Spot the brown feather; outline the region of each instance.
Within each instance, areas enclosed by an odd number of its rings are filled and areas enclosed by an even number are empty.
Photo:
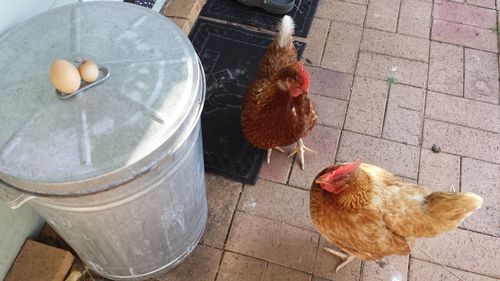
[[[461,221],[479,207],[482,201],[480,197],[474,194],[466,194],[437,192],[431,193],[428,188],[408,183],[378,167],[367,164],[361,164],[359,168],[345,181],[350,186],[338,195],[326,191],[313,181],[310,193],[310,210],[312,219],[321,235],[327,240],[353,256],[363,260],[375,260],[390,255],[405,255],[409,253],[416,237],[432,237],[447,231],[455,229]],[[332,166],[320,172],[316,178],[334,169],[339,166]]]
[[[258,147],[266,149],[278,146],[285,146],[294,143],[300,138],[304,137],[314,126],[317,118],[313,107],[306,95],[302,95],[296,98],[291,98],[289,93],[283,91],[266,79],[259,79],[254,81],[245,98],[242,113],[242,129],[245,136],[251,143]]]
[[[286,146],[296,142],[301,138],[305,137],[316,124],[317,116],[316,112],[308,94],[302,94],[297,97],[293,97],[287,92],[286,85],[282,85],[279,81],[283,78],[284,72],[287,69],[296,67],[297,61],[297,52],[290,39],[290,44],[284,47],[279,47],[276,39],[269,47],[266,52],[260,63],[260,68],[256,80],[251,83],[245,95],[242,108],[241,123],[243,132],[248,141],[257,147],[265,149],[272,148],[278,146]]]
[[[272,44],[268,48],[265,54],[260,62],[258,76],[260,78],[269,78],[274,76],[287,66],[294,65],[297,61],[297,53],[295,47],[291,43],[284,47],[279,47],[277,40],[274,40]]]

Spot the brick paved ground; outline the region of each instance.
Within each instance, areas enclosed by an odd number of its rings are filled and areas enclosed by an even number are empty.
[[[307,166],[305,172],[280,153],[273,153],[272,165],[263,167],[257,186],[247,186],[208,174],[206,178],[209,206],[208,226],[201,243],[182,265],[156,280],[196,281],[200,280],[333,281],[417,280],[430,281],[459,280],[438,264],[436,260],[448,266],[453,273],[468,281],[500,281],[500,103],[498,64],[498,3],[493,0],[466,0],[451,2],[444,0],[321,0],[309,37],[304,57],[311,74],[311,96],[317,105],[320,117],[318,126],[305,141],[312,149],[321,152],[307,157]],[[335,161],[349,161],[360,155],[364,161],[379,165],[411,181],[426,185],[438,190],[446,190],[452,185],[462,191],[474,191],[486,199],[484,207],[466,222],[470,235],[463,229],[433,239],[421,240],[410,257],[390,257],[390,265],[382,269],[372,262],[354,262],[335,274],[334,269],[341,260],[321,250],[326,243],[314,229],[309,216],[308,187],[314,175],[321,169]],[[175,19],[186,31],[193,24],[193,15],[182,5],[176,8],[182,15]],[[437,155],[429,149],[436,143],[443,151]],[[388,78],[398,83],[390,85]]]

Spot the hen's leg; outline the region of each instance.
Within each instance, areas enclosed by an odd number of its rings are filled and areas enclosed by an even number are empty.
[[[273,148],[267,149],[267,164],[271,163],[270,162],[271,155],[272,151],[272,149],[275,149],[283,153],[285,153],[285,151],[280,147],[275,147]]]
[[[355,257],[353,256],[349,256],[346,260],[336,267],[335,271],[336,273],[343,267],[355,259]]]
[[[290,157],[294,155],[295,154],[297,154],[297,159],[299,163],[301,169],[304,170],[304,165],[305,167],[304,160],[304,152],[306,151],[310,152],[314,152],[314,151],[305,146],[302,140],[303,139],[299,139],[297,143],[296,142],[293,152],[288,156]]]
[[[343,259],[347,259],[349,256],[348,254],[329,248],[325,247],[324,250],[339,257]]]
[[[324,248],[327,252],[331,253],[345,260],[344,261],[336,267],[335,271],[336,273],[343,267],[355,259],[355,257],[333,249],[329,248]]]

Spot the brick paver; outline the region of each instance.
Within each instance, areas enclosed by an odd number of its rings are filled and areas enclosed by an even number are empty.
[[[500,278],[500,272],[498,269],[500,258],[500,239],[494,237],[473,232],[469,233],[465,230],[459,230],[447,233],[431,239],[422,239],[418,240],[412,252],[412,257],[435,263],[435,259],[446,265],[456,268],[463,269],[475,273]],[[471,219],[475,218],[473,213]],[[484,259],[478,257],[485,257]]]
[[[356,70],[356,75],[363,76],[385,80],[389,78],[395,78],[396,82],[410,85],[418,87],[425,87],[427,82],[427,73],[428,67],[427,63],[398,58],[366,52],[360,52],[359,58]]]
[[[330,22],[327,20],[319,18],[315,18],[312,23],[311,30],[306,40],[301,40],[307,42],[307,47],[304,52],[302,61],[309,65],[320,66],[323,55],[324,48],[330,26]]]
[[[495,0],[468,0],[467,3],[469,4],[492,9],[495,9]]]
[[[419,149],[415,147],[366,135],[343,131],[338,151],[337,160],[343,162],[349,162],[354,160],[358,157],[365,162],[381,166],[391,172],[401,176],[413,179],[417,179],[418,167]]]
[[[359,25],[363,25],[363,24],[367,7],[365,5],[357,4],[346,2],[334,0],[327,1],[320,1],[317,12],[316,17],[322,18],[353,24]]]
[[[360,49],[368,51],[403,58],[420,61],[427,62],[429,55],[429,40],[405,35],[375,30],[366,29],[363,35],[362,43]]]
[[[470,229],[500,237],[500,207],[496,199],[500,197],[500,165],[493,164],[467,158],[463,158],[462,163],[462,191],[474,192],[481,195],[485,200],[483,207],[467,222],[467,225]]]
[[[431,39],[437,41],[455,44],[462,46],[493,52],[498,52],[497,37],[496,33],[489,29],[485,29],[461,24],[434,19],[432,30]]]
[[[457,97],[433,92],[428,92],[427,96],[426,111],[426,118],[457,124],[493,132],[500,133],[500,105],[495,105],[464,98]]]
[[[469,49],[465,49],[465,84],[464,93],[465,97],[487,102],[495,103],[498,104],[500,97],[498,74],[498,66],[497,55],[495,54],[477,50]]]
[[[315,104],[318,115],[318,119],[317,123],[322,125],[339,129],[342,129],[342,127],[347,106],[347,101],[335,99],[318,95],[311,94],[311,99]]]
[[[494,10],[483,8],[465,4],[452,2],[446,2],[442,4],[434,4],[433,17],[436,19],[468,25],[485,28],[491,28],[496,26],[496,11]]]
[[[424,111],[425,91],[426,90],[409,86],[396,84],[391,86],[388,100],[384,125],[382,134],[382,138],[419,146],[421,140],[421,135]]]
[[[193,26],[201,10],[202,6],[202,1],[198,0],[172,0],[167,7],[164,12],[165,15],[169,17],[179,18],[183,18],[188,20],[190,26]]]
[[[332,22],[321,66],[334,70],[346,73],[354,73],[356,61],[362,34],[362,28],[358,26],[339,22]]]
[[[158,281],[184,281],[188,280],[193,281],[214,281],[219,268],[219,264],[222,254],[221,250],[212,248],[202,245],[198,245],[194,251],[178,266],[171,271],[155,279]]]
[[[432,4],[427,2],[411,0],[402,0],[401,5],[398,28],[397,32],[403,34],[424,38],[428,39],[430,34]]]
[[[391,32],[395,32],[396,30],[398,15],[399,10],[400,0],[369,0],[368,8],[365,26],[372,28]]]
[[[463,85],[464,61],[463,48],[453,45],[435,42],[431,42],[430,51],[430,57],[428,87],[431,90],[455,95],[459,96],[463,96]]]
[[[422,281],[420,280],[445,281],[452,280],[452,275],[446,269],[439,265],[425,261],[420,260],[416,259],[411,260],[410,268],[409,281]],[[499,280],[493,278],[461,270],[451,268],[450,270],[464,280],[469,281],[494,281]]]
[[[40,280],[63,281],[70,270],[75,259],[73,255],[70,251],[28,239],[25,242],[8,272],[5,278],[1,278],[5,281],[31,280],[35,279]],[[56,233],[55,237],[58,237]]]
[[[388,88],[389,86],[387,82],[368,78],[356,77],[346,117],[345,125],[345,129],[374,136],[380,136],[382,132],[383,121],[385,112],[386,101],[388,93]]]
[[[188,35],[191,29],[191,27],[188,20],[186,19],[180,18],[176,18],[172,17],[171,20],[182,30],[183,30],[186,35]]]
[[[348,2],[358,4],[365,5],[365,7],[368,3],[368,0],[347,0],[344,2]],[[332,1],[330,0],[324,0],[327,1]]]
[[[268,165],[265,161],[262,165],[261,172],[260,170],[259,178],[275,182],[282,183],[286,183],[287,181],[289,172],[291,168],[293,159],[288,157],[288,154],[280,152],[276,150],[272,151],[270,163]],[[291,151],[293,147],[283,147],[288,150],[285,151]]]
[[[233,223],[226,246],[227,250],[238,253],[277,263],[302,271],[312,273],[314,266],[314,258],[319,237],[318,233],[279,222],[264,218],[258,217],[240,212],[236,212]]]
[[[328,279],[320,278],[322,277],[313,276],[312,281],[330,281]]]
[[[430,149],[434,143],[437,145],[445,152],[493,162],[500,163],[500,134],[480,130],[448,123],[426,119],[424,126],[423,147]]]
[[[316,67],[308,67],[310,78],[311,83],[310,88],[311,93],[334,98],[342,100],[348,100],[349,98],[350,90],[352,86],[353,76],[351,75]]]
[[[458,192],[460,186],[460,173],[461,161],[459,156],[443,153],[445,152],[438,153],[422,148],[420,160],[420,167],[418,183],[436,191],[449,191],[451,186],[454,186]]]
[[[288,224],[312,230],[314,229],[309,212],[309,192],[304,190],[263,180],[259,180],[255,186],[246,185],[244,189],[237,210],[250,214],[271,219],[280,222],[284,222]],[[284,205],[277,205],[276,201],[282,201]]]
[[[374,281],[401,280],[399,281],[407,280],[408,270],[409,256],[391,256],[386,259],[390,263],[382,269],[379,265],[372,261],[365,262],[363,267],[362,278],[363,281]]]
[[[233,213],[236,207],[239,196],[243,186],[239,183],[225,179],[223,177],[211,175],[206,175],[206,185],[209,214],[206,228],[201,242],[212,247],[223,249],[226,236],[229,229]]]
[[[269,263],[264,280],[265,281],[287,281],[291,280],[298,281],[310,281],[311,275],[303,272],[279,265],[271,263]]]
[[[310,73],[310,96],[316,105],[319,116],[317,126],[303,141],[316,153],[307,153],[305,171],[299,168],[294,158],[275,150],[270,165],[264,163],[256,185],[247,185],[208,174],[206,180],[209,215],[206,230],[199,246],[185,261],[172,271],[153,280],[196,281],[238,280],[275,281],[437,281],[458,280],[453,273],[468,281],[500,281],[500,176],[500,106],[498,36],[497,27],[499,2],[486,0],[321,0],[308,37],[296,39],[308,43],[302,59]],[[410,182],[420,184],[435,190],[448,191],[453,185],[457,191],[475,192],[485,199],[482,209],[472,214],[458,230],[427,239],[418,239],[410,256],[392,256],[387,258],[389,264],[382,268],[372,261],[355,261],[335,274],[334,268],[343,261],[323,250],[324,246],[333,247],[316,232],[309,213],[309,187],[314,176],[324,168],[337,162],[352,161],[358,157],[365,162],[378,165]],[[198,10],[195,6],[201,0],[175,0],[165,12],[187,33]],[[441,148],[440,152],[430,150],[434,144]],[[289,153],[293,146],[284,148]]]
[[[360,271],[361,261],[356,260],[345,266],[342,271],[335,273],[335,267],[343,261],[338,257],[325,251],[324,248],[325,247],[333,248],[339,250],[335,247],[322,238],[321,237],[317,252],[315,268],[314,269],[314,276],[327,279],[328,280],[343,281],[358,280],[360,275]]]
[[[217,277],[216,281],[231,281],[235,280],[248,281],[260,280],[263,278],[266,268],[266,263],[265,261],[249,257],[226,251],[224,254]]]

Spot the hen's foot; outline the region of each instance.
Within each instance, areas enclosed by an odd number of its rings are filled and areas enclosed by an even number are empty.
[[[384,259],[381,259],[375,262],[379,265],[380,268],[384,268],[385,266],[389,264],[389,263],[386,259],[382,258]]]
[[[273,148],[267,149],[267,164],[271,163],[270,162],[271,155],[272,151],[272,149],[275,149],[283,153],[285,153],[285,151],[280,147],[275,147]]]
[[[336,273],[343,267],[355,259],[355,257],[333,249],[329,248],[324,248],[326,251],[339,257],[345,260],[344,261],[336,267],[335,271]]]
[[[288,156],[290,157],[294,155],[295,154],[297,154],[297,159],[299,163],[301,169],[304,170],[305,165],[304,162],[304,155],[305,151],[311,152],[315,152],[314,151],[304,145],[302,139],[299,139],[297,143],[296,142],[293,152]]]

